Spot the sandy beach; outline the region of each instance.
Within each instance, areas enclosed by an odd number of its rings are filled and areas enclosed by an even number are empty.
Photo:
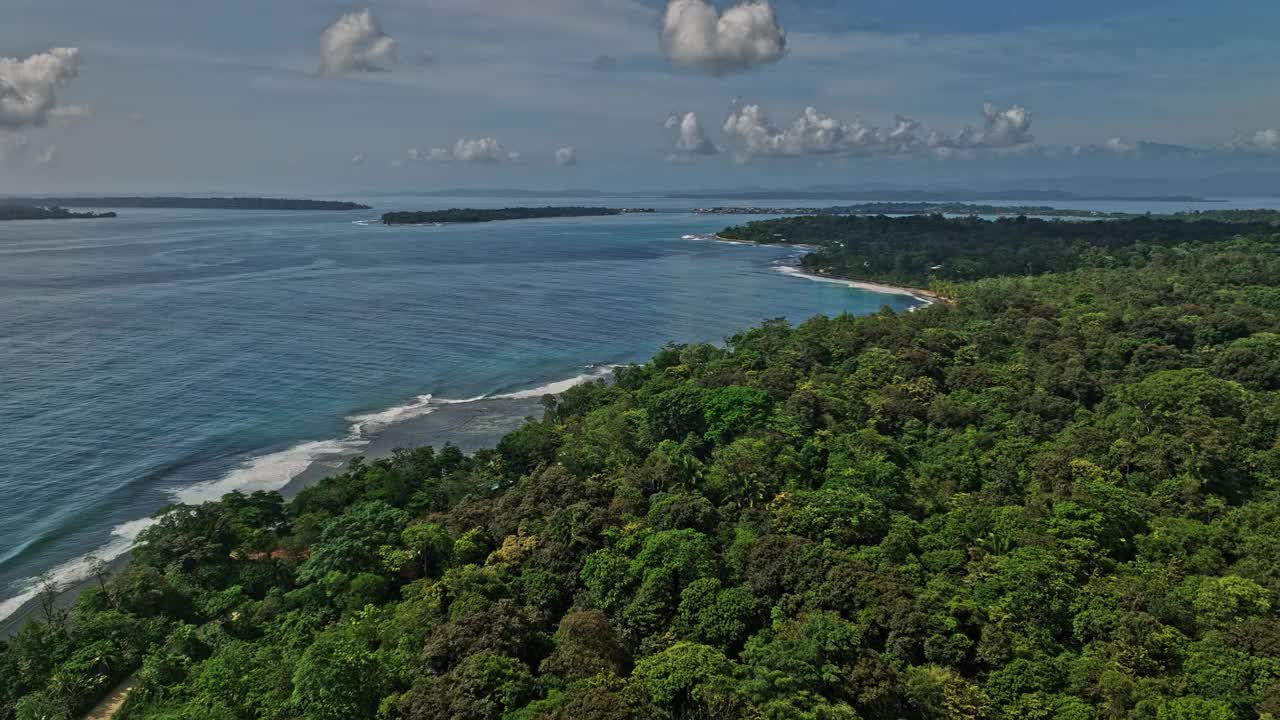
[[[852,288],[883,294],[909,296],[921,302],[923,306],[928,306],[936,303],[953,304],[955,300],[926,289],[838,278],[807,272],[798,267],[792,266],[777,266],[777,271],[792,276],[814,281],[841,285]]]
[[[783,265],[776,266],[776,270],[785,274],[814,281],[841,285],[851,288],[877,293],[912,297],[917,300],[925,307],[937,303],[954,304],[954,300],[927,289],[872,282],[838,278],[816,273],[807,272],[798,266]],[[685,235],[686,239],[704,240],[739,245],[756,245],[768,247],[782,247],[793,248],[811,253],[820,250],[818,246],[803,244],[772,244],[726,238],[716,234],[711,235]]]

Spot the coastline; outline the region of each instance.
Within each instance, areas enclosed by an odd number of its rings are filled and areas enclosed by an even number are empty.
[[[847,279],[817,273],[807,272],[795,266],[776,266],[777,271],[793,277],[797,277],[817,282],[822,282],[842,285],[852,288],[882,294],[909,296],[920,302],[922,307],[926,307],[939,303],[950,305],[955,304],[956,300],[927,289],[873,282]]]
[[[843,285],[850,288],[876,293],[911,297],[921,303],[921,308],[939,303],[952,306],[956,303],[954,299],[928,289],[896,285],[887,283],[847,279],[814,272],[809,272],[796,265],[778,265],[773,269],[786,275],[814,281]],[[716,234],[709,235],[684,235],[685,239],[705,240],[738,245],[754,245],[764,247],[785,247],[808,251],[810,254],[819,250],[818,246],[803,244],[779,243],[762,243],[754,241],[730,239]]]
[[[528,418],[541,415],[543,395],[558,395],[577,385],[610,378],[617,364],[590,364],[578,375],[523,389],[464,399],[446,399],[423,394],[408,402],[379,411],[351,414],[345,418],[350,423],[348,436],[339,439],[303,441],[279,450],[265,449],[224,472],[219,478],[174,490],[171,497],[174,503],[196,504],[220,499],[223,494],[238,490],[247,493],[257,490],[276,491],[289,500],[305,489],[342,470],[355,456],[373,460],[389,457],[400,448],[453,445],[467,453],[495,445],[505,435],[519,428]],[[136,536],[155,521],[151,518],[139,518],[117,527],[106,544],[49,570],[55,577],[58,588],[55,607],[70,608],[82,592],[98,582],[86,558],[96,555],[108,565],[112,577],[127,568]],[[0,599],[0,606],[12,606],[0,619],[0,642],[12,636],[41,613],[38,586],[28,585]]]
[[[265,449],[237,464],[216,478],[172,491],[173,503],[197,504],[218,499],[230,492],[276,491],[289,499],[328,476],[341,472],[354,457],[382,460],[401,448],[453,445],[467,453],[495,445],[501,438],[542,412],[541,399],[545,394],[557,395],[576,385],[609,377],[616,365],[589,365],[578,375],[528,389],[457,400],[424,395],[388,409],[348,415],[349,431],[344,437],[299,442],[285,448]],[[817,282],[827,282],[873,293],[910,297],[922,307],[950,300],[928,290],[836,278],[806,272],[794,265],[776,265],[773,270]],[[106,544],[90,552],[108,563],[113,574],[126,568],[137,534],[154,522],[151,518],[139,518],[117,527]],[[39,613],[39,601],[33,584],[0,598],[0,608],[8,604],[7,614],[0,617],[0,640],[10,636]],[[84,555],[50,569],[60,586],[57,601],[58,607],[69,607],[83,590],[95,582]],[[684,236],[688,238],[736,244],[794,248],[802,252],[816,252],[817,246],[731,240],[717,235]]]

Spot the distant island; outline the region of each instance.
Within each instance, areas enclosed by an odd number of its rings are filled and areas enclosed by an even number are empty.
[[[809,207],[711,207],[694,209],[694,214],[713,215],[917,215],[937,214],[960,215],[1023,216],[1086,218],[1117,218],[1130,216],[1125,214],[1087,210],[1065,209],[1046,206],[1000,206],[960,203],[895,202],[879,202],[819,208]]]
[[[60,198],[15,198],[14,200],[33,205],[82,207],[89,208],[133,208],[263,210],[313,211],[336,211],[369,210],[370,206],[349,202],[274,198],[240,197],[64,197]]]
[[[444,223],[478,223],[498,221],[553,218],[610,216],[641,213],[653,213],[657,211],[650,208],[641,209],[586,207],[518,207],[494,209],[456,208],[446,210],[414,212],[407,211],[386,213],[382,217],[382,222],[387,225],[400,225]]]
[[[0,221],[23,220],[81,219],[117,218],[117,214],[113,212],[98,213],[90,212],[77,213],[58,206],[0,204]]]

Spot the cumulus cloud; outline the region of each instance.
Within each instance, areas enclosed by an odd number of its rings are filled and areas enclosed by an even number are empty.
[[[1258,131],[1250,135],[1241,134],[1228,143],[1229,149],[1251,152],[1264,152],[1268,153],[1280,151],[1280,129],[1273,128]]]
[[[674,113],[668,117],[664,124],[665,129],[676,131],[675,150],[668,160],[683,160],[701,156],[714,155],[718,153],[718,147],[706,136],[696,112],[688,112],[682,115]]]
[[[891,128],[883,129],[869,125],[858,119],[848,122],[841,121],[812,107],[806,107],[792,123],[784,127],[772,124],[758,105],[746,105],[731,112],[722,127],[722,132],[733,145],[740,160],[756,157],[798,157],[812,155],[891,155],[911,152],[919,146],[919,123],[899,115]]]
[[[1136,143],[1130,142],[1118,137],[1113,137],[1105,141],[1102,145],[1102,149],[1107,152],[1118,155],[1130,155],[1138,153],[1140,146]]]
[[[84,108],[71,109],[60,105],[58,94],[62,87],[78,74],[79,66],[79,51],[75,48],[53,48],[48,51],[23,58],[0,57],[0,130],[16,131],[45,126],[52,120],[65,119],[67,113],[74,115]]]
[[[876,126],[856,118],[847,122],[812,107],[807,107],[788,125],[777,125],[769,119],[759,105],[745,105],[731,111],[721,129],[740,162],[757,157],[787,158],[829,155],[852,157],[884,157],[916,155],[927,151],[938,157],[948,157],[974,155],[981,150],[996,150],[1022,147],[1032,142],[1030,113],[1018,106],[1001,111],[989,105],[984,108],[985,123],[981,129],[967,127],[957,133],[948,134],[936,130],[926,133],[918,121],[899,115],[886,127]]]
[[[517,162],[522,158],[519,152],[509,151],[495,138],[488,137],[473,139],[459,139],[452,148],[434,148],[428,151],[412,148],[406,153],[410,162],[435,163],[460,162],[482,164],[494,164],[504,162]]]
[[[572,166],[577,164],[577,157],[576,148],[572,146],[565,146],[556,150],[555,155],[555,160],[558,165],[563,167]]]
[[[385,71],[395,60],[396,41],[382,30],[370,10],[366,9],[341,16],[323,32],[320,39],[322,63],[321,74],[338,74],[352,72],[374,72]]]
[[[984,126],[980,130],[968,126],[955,135],[946,135],[936,131],[930,134],[928,144],[944,157],[955,151],[967,151],[987,149],[1006,149],[1027,145],[1034,141],[1034,136],[1030,132],[1033,116],[1024,108],[1016,105],[1001,111],[989,103],[984,105]]]
[[[698,68],[716,75],[741,71],[780,60],[787,52],[787,38],[768,0],[748,0],[727,9],[722,13],[708,0],[669,0],[662,22],[661,43],[667,58],[674,63]]]

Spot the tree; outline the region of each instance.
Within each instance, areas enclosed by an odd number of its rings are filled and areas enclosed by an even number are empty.
[[[583,610],[569,613],[563,617],[553,639],[554,650],[541,664],[542,675],[553,675],[566,682],[573,682],[601,674],[623,675],[630,666],[630,656],[603,612],[596,610]]]
[[[393,690],[394,677],[387,659],[352,629],[338,629],[320,635],[301,657],[293,678],[294,689],[293,702],[306,719],[313,720],[347,720],[358,717],[374,717],[382,700]]]

